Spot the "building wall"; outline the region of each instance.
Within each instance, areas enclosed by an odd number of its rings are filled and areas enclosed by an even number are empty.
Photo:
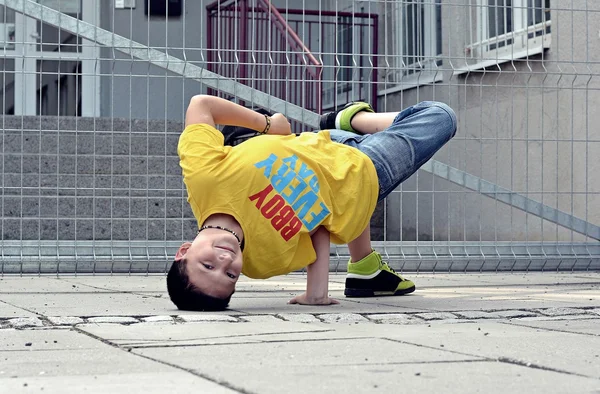
[[[109,48],[102,48],[101,53],[101,69],[103,77],[101,83],[101,115],[139,119],[166,119],[179,120],[183,117],[186,105],[192,95],[202,91],[201,84],[185,80],[180,77],[144,62],[138,61]],[[101,27],[122,36],[156,49],[167,48],[167,53],[180,59],[185,57],[189,62],[199,62],[203,59],[200,49],[204,47],[206,27],[205,2],[185,1],[185,26],[183,15],[179,18],[149,18],[144,12],[143,2],[138,1],[137,7],[130,9],[115,9],[110,2],[101,2]]]
[[[593,223],[600,223],[600,160],[600,130],[595,126],[600,121],[597,67],[593,64],[600,56],[600,42],[597,31],[590,27],[598,25],[600,5],[595,2],[574,1],[571,8],[559,8],[552,1],[552,46],[542,54],[526,59],[520,59],[461,75],[452,72],[464,66],[470,15],[465,7],[442,6],[443,20],[443,81],[435,85],[423,86],[380,97],[383,105],[390,110],[402,108],[422,100],[438,100],[446,102],[456,111],[459,121],[458,133],[454,140],[436,156],[438,160]],[[403,203],[392,199],[388,211],[388,235],[394,236],[393,228],[414,229],[425,238],[430,237],[439,240],[581,240],[585,238],[539,218],[522,212],[475,192],[469,192],[423,173],[404,184],[404,191],[423,191],[418,194],[418,209],[415,193],[402,193]],[[402,206],[402,217],[397,214]]]

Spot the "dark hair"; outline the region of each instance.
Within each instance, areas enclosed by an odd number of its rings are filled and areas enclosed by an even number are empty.
[[[220,311],[226,309],[233,293],[224,298],[220,298],[208,295],[190,282],[186,267],[186,261],[183,259],[174,261],[167,275],[167,287],[170,298],[179,310],[202,311]]]

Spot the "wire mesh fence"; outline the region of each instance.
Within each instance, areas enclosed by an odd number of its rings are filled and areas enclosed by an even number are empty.
[[[369,101],[380,111],[396,111],[425,99],[448,103],[458,114],[459,128],[456,137],[419,171],[378,206],[372,221],[374,245],[401,271],[596,270],[600,268],[600,135],[598,128],[600,38],[596,27],[600,19],[600,4],[594,1],[522,0],[271,1],[255,0],[224,1],[124,0],[0,0],[0,17],[2,128],[0,273],[164,273],[180,244],[194,237],[197,224],[186,201],[176,149],[186,105],[194,94],[210,92],[249,106],[287,114],[297,132],[318,127],[318,113],[355,100]],[[332,247],[332,270],[344,270],[348,254],[346,247]]]

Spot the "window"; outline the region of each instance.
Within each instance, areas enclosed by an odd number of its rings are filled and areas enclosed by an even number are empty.
[[[504,61],[521,58],[540,53],[551,44],[551,29],[550,0],[478,0],[476,37],[476,42],[467,47],[467,54],[485,63],[481,67]]]
[[[353,44],[353,39],[352,18],[348,16],[338,17],[337,44],[338,48],[336,52],[338,55],[338,59],[340,67],[340,71],[338,77],[338,81],[349,82],[353,80],[352,76],[354,68],[353,65],[353,55],[354,51]]]
[[[437,74],[440,78],[442,74],[435,71],[441,65],[442,41],[441,0],[406,0],[398,3],[395,10],[396,20],[400,22],[392,39],[393,43],[394,68],[387,73],[387,82],[399,83],[399,88],[408,88],[435,81]]]
[[[377,51],[376,30],[377,26],[375,16],[367,12],[371,9],[361,6],[364,2],[357,2],[347,8],[328,16],[320,16],[318,30],[314,36],[322,36],[321,59],[325,65],[321,74],[322,82],[322,109],[327,110],[351,101],[374,101],[376,93],[373,88],[377,85],[372,83],[375,76],[373,72],[373,66]]]
[[[15,50],[15,11],[4,6],[0,6],[0,50],[4,49],[9,50]]]

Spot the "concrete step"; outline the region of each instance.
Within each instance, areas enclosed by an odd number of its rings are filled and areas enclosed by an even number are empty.
[[[100,118],[3,116],[2,124],[0,172],[2,219],[2,240],[175,240],[188,239],[195,234],[196,224],[188,204],[176,150],[183,123],[170,121],[139,120]]]

